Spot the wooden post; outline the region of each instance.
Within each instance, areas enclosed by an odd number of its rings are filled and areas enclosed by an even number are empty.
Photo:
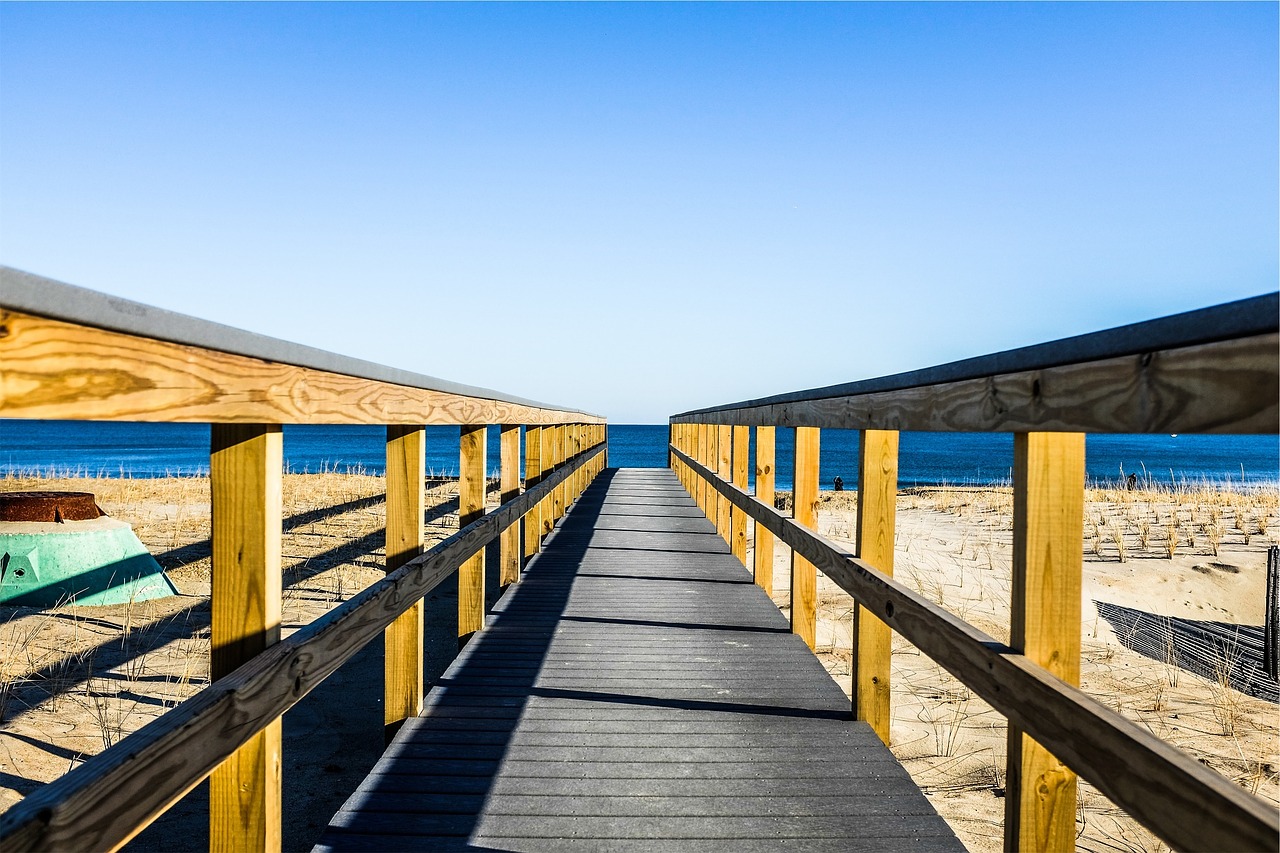
[[[886,575],[893,576],[899,436],[898,431],[862,430],[860,436],[857,523],[857,552],[863,560]],[[859,605],[855,607],[853,633],[853,708],[856,719],[867,721],[887,746],[890,738],[890,667],[892,634],[888,626],[867,609]]]
[[[692,455],[694,446],[693,437],[694,430],[692,424],[681,424],[681,430],[680,435],[682,451],[688,455]],[[695,488],[690,469],[687,465],[681,464],[682,482],[687,492],[692,496]]]
[[[463,528],[485,515],[486,458],[487,452],[487,426],[466,425],[460,428],[459,524]],[[461,644],[484,626],[485,601],[485,554],[483,549],[463,563],[458,570],[458,632]]]
[[[1011,603],[1011,647],[1068,684],[1078,687],[1081,623],[1083,509],[1085,469],[1085,436],[1079,433],[1015,433],[1013,477],[1013,561]],[[1008,731],[1005,851],[1070,851],[1074,849],[1077,793],[1076,774],[1012,724]]]
[[[541,444],[540,457],[540,480],[544,480],[552,473],[555,464],[554,457],[554,448],[555,426],[546,426],[541,430],[540,439]],[[540,540],[552,531],[554,524],[554,489],[539,502],[539,515],[541,526],[539,536]]]
[[[820,429],[816,427],[796,427],[795,432],[795,457],[793,481],[793,516],[797,523],[816,530],[816,510],[818,495],[819,473]],[[813,564],[793,551],[790,586],[791,631],[802,637],[811,649],[816,645],[816,569]]]
[[[748,485],[748,473],[750,428],[746,426],[732,426],[732,483],[745,491]],[[731,553],[741,561],[745,568],[746,562],[747,538],[746,536],[747,518],[745,512],[737,507],[731,506]]]
[[[774,506],[775,488],[775,438],[776,428],[772,426],[758,426],[756,433],[755,497],[770,507]],[[756,523],[754,538],[754,580],[769,596],[773,594],[774,537],[763,525]]]
[[[1280,680],[1280,637],[1277,630],[1280,625],[1280,546],[1273,545],[1268,548],[1264,629],[1263,669],[1272,680]]]
[[[280,425],[243,424],[213,424],[210,465],[212,529],[211,678],[216,681],[280,640],[281,627],[282,433]],[[210,783],[210,850],[219,853],[241,851],[264,853],[281,850],[281,720],[277,718],[212,772]]]
[[[576,500],[578,485],[578,476],[579,472],[575,471],[566,481],[566,487],[564,509],[566,513]],[[572,459],[576,451],[576,425],[570,424],[566,426],[565,443],[565,461]]]
[[[727,482],[731,480],[732,474],[732,425],[717,425],[717,446],[718,460],[715,469],[720,479]],[[732,537],[730,509],[731,505],[728,500],[717,492],[717,512],[716,525],[720,535],[726,543],[730,543]]]
[[[556,467],[565,461],[565,440],[566,426],[558,423],[553,429],[553,460]],[[564,514],[566,489],[565,483],[563,481],[553,489],[553,501],[552,505],[553,517],[553,524],[559,520]]]
[[[715,471],[719,458],[719,448],[716,444],[719,440],[719,431],[714,424],[707,424],[707,444],[703,451],[708,460],[702,463],[711,471]],[[716,491],[709,482],[703,484],[703,499],[707,504],[703,511],[713,526],[719,518],[719,506],[716,495]]]
[[[586,426],[579,424],[575,430],[575,453],[582,453],[587,449],[586,434]],[[579,499],[586,488],[588,480],[588,469],[585,467],[580,467],[577,476],[577,486],[575,500]]]
[[[423,552],[424,534],[425,426],[388,426],[386,433],[386,570],[390,573]],[[420,599],[384,631],[384,735],[388,744],[405,719],[420,714],[424,692],[424,645],[423,604]]]
[[[526,492],[539,484],[542,475],[541,460],[541,444],[542,426],[525,426],[525,486]],[[524,556],[526,560],[530,558],[540,550],[541,517],[539,512],[543,502],[539,502],[528,511],[523,519],[524,537]]]
[[[718,433],[714,425],[705,423],[703,453],[705,467],[711,471],[716,469],[718,453],[716,446]],[[717,517],[716,494],[708,479],[702,482],[703,498],[703,511],[708,520],[714,525]]]
[[[500,426],[500,502],[506,504],[520,496],[520,425],[511,424]],[[500,536],[500,585],[505,587],[518,581],[521,567],[521,548],[520,523],[515,523],[506,528]]]
[[[707,424],[695,424],[695,447],[693,458],[701,464],[706,466],[707,442]],[[699,475],[695,475],[694,488],[695,503],[705,516],[710,516],[707,512],[705,500],[706,495],[705,480]]]

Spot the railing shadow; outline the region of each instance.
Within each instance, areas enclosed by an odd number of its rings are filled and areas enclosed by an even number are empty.
[[[510,588],[484,631],[474,635],[454,665],[433,690],[423,716],[408,722],[372,774],[336,815],[313,853],[368,849],[495,850],[499,848],[475,840],[491,796],[500,789],[509,793],[509,784],[531,784],[522,774],[499,783],[505,762],[522,759],[516,744],[517,730],[535,702],[601,703],[621,708],[650,707],[690,711],[849,720],[849,710],[797,707],[784,703],[758,703],[646,695],[620,688],[620,692],[554,687],[538,684],[554,642],[565,637],[565,625],[595,623],[719,632],[744,631],[789,634],[787,627],[750,627],[727,623],[677,622],[567,615],[576,578],[616,576],[583,570],[589,551],[603,550],[598,537],[606,493],[617,472],[608,469],[596,478],[516,585]],[[683,582],[687,579],[674,574],[658,580]],[[562,720],[558,706],[547,719]],[[545,705],[533,714],[542,721]]]
[[[125,678],[110,675],[110,671],[154,652],[170,642],[195,637],[209,629],[211,617],[209,600],[202,600],[146,624],[132,626],[124,633],[118,625],[107,620],[52,611],[49,618],[86,622],[118,633],[95,646],[77,652],[29,672],[15,674],[4,688],[5,693],[0,722],[7,722],[20,717],[48,697],[74,691],[91,678]],[[290,591],[324,571],[378,551],[384,546],[384,531],[380,529],[335,546],[284,570],[283,586]],[[383,502],[386,498],[380,494],[290,516],[283,525],[286,531]],[[155,555],[162,567],[171,568],[210,556],[210,541],[205,540]],[[425,522],[430,523],[457,511],[458,500],[454,497],[426,509]],[[0,607],[0,613],[17,611],[19,607]]]
[[[1275,703],[1280,702],[1280,685],[1267,676],[1263,667],[1263,627],[1211,621],[1201,621],[1159,615],[1106,602],[1095,601],[1099,615],[1109,624],[1120,643],[1129,649],[1159,662],[1181,669],[1256,698]]]
[[[406,846],[413,846],[424,835],[432,836],[432,850],[495,850],[470,846],[468,840],[477,827],[487,797],[500,768],[556,632],[557,617],[565,612],[574,577],[587,551],[614,469],[606,469],[588,486],[548,540],[542,553],[529,563],[518,584],[508,587],[501,609],[488,615],[486,629],[471,636],[448,679],[441,679],[429,695],[424,716],[407,721],[383,759],[398,768],[394,773],[370,776],[367,784],[336,816],[317,850],[326,849],[326,840],[341,842],[361,833],[365,819],[345,810],[357,808],[362,797],[386,795],[413,797],[415,816],[390,830],[405,836]],[[477,687],[476,678],[484,680],[487,673],[500,673],[501,686]],[[350,816],[350,824],[343,826],[344,814]],[[502,698],[491,701],[495,690]]]

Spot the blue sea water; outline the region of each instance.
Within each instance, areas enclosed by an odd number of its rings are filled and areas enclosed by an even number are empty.
[[[27,471],[69,471],[87,475],[144,477],[204,473],[208,470],[209,429],[208,425],[0,420],[0,474]],[[1280,441],[1275,436],[1133,435],[1090,435],[1087,439],[1087,473],[1092,480],[1116,480],[1129,473],[1164,485],[1202,482],[1275,488],[1280,481]],[[935,433],[903,432],[900,447],[900,482],[901,486],[998,483],[1009,481],[1013,442],[1010,434]],[[362,470],[375,475],[383,472],[385,430],[374,426],[291,426],[283,427],[286,468],[294,472]],[[666,467],[667,425],[609,425],[609,464],[616,467]],[[857,481],[858,432],[850,430],[823,430],[821,438],[821,484],[828,490],[839,475],[850,489]],[[442,475],[458,474],[458,427],[427,427],[427,465],[430,472]],[[777,488],[791,489],[794,429],[777,429]],[[489,429],[488,466],[491,475],[499,470],[497,428]]]

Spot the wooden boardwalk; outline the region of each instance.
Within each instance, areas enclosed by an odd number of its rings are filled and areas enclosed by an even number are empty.
[[[668,469],[609,469],[592,484],[490,615],[487,629],[476,635],[430,693],[423,716],[408,722],[358,790],[334,817],[316,850],[698,851],[819,850],[964,850],[870,727],[851,720],[848,700],[716,533]]]

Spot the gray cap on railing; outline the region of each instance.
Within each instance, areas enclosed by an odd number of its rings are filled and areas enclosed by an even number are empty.
[[[1280,293],[1272,293],[1138,323],[892,375],[694,410],[672,415],[673,419],[702,414],[906,389],[1073,364],[1277,332],[1280,328]]]
[[[261,335],[71,285],[0,265],[0,307],[72,323],[118,332],[375,381],[550,410],[595,416],[578,410],[511,396],[489,389],[460,384]]]

